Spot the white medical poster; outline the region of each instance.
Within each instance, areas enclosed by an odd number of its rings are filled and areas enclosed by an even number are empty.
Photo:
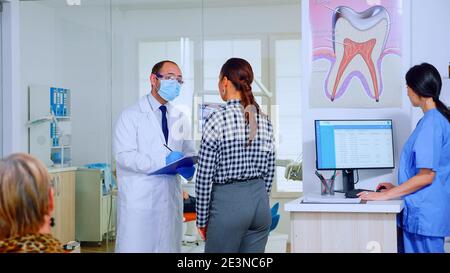
[[[310,82],[310,108],[398,108],[402,106],[402,92],[405,91],[402,70],[402,0],[309,0],[309,15],[310,19],[312,59]]]

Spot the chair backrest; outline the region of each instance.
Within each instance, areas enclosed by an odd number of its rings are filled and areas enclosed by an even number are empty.
[[[270,227],[269,232],[270,232],[276,228],[279,222],[280,217],[279,213],[278,215],[272,216],[272,223]]]
[[[275,229],[279,222],[280,216],[278,213],[279,206],[279,202],[278,202],[274,204],[274,205],[271,209],[272,223],[269,232]]]
[[[272,217],[276,215],[277,215],[279,207],[279,202],[277,202],[271,209],[271,213]]]

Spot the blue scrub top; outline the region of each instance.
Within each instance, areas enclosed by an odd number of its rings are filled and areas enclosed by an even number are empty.
[[[398,178],[399,184],[404,183],[412,177],[419,173],[420,169],[432,169],[436,174],[434,181],[429,185],[421,189],[414,193],[404,196],[405,206],[402,217],[399,217],[399,225],[408,232],[426,236],[444,237],[450,235],[450,123],[437,109],[433,109],[426,112],[405,144],[401,155]]]

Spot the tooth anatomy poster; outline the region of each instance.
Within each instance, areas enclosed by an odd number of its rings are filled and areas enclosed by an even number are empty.
[[[402,72],[401,44],[402,38],[402,0],[309,0],[309,12],[311,29],[312,55],[312,60],[310,88],[310,107],[315,108],[393,108],[402,106],[402,94],[404,83]]]

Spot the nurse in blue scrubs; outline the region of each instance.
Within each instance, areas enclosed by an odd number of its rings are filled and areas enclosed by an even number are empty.
[[[406,75],[408,95],[412,104],[422,109],[424,115],[405,144],[401,155],[398,178],[399,186],[388,183],[379,184],[377,189],[385,189],[379,193],[363,192],[359,194],[362,200],[373,201],[403,198],[406,206],[399,218],[399,225],[403,231],[404,253],[444,253],[444,240],[446,236],[450,236],[450,110],[439,100],[442,84],[440,74],[434,66],[425,63],[411,68]]]

